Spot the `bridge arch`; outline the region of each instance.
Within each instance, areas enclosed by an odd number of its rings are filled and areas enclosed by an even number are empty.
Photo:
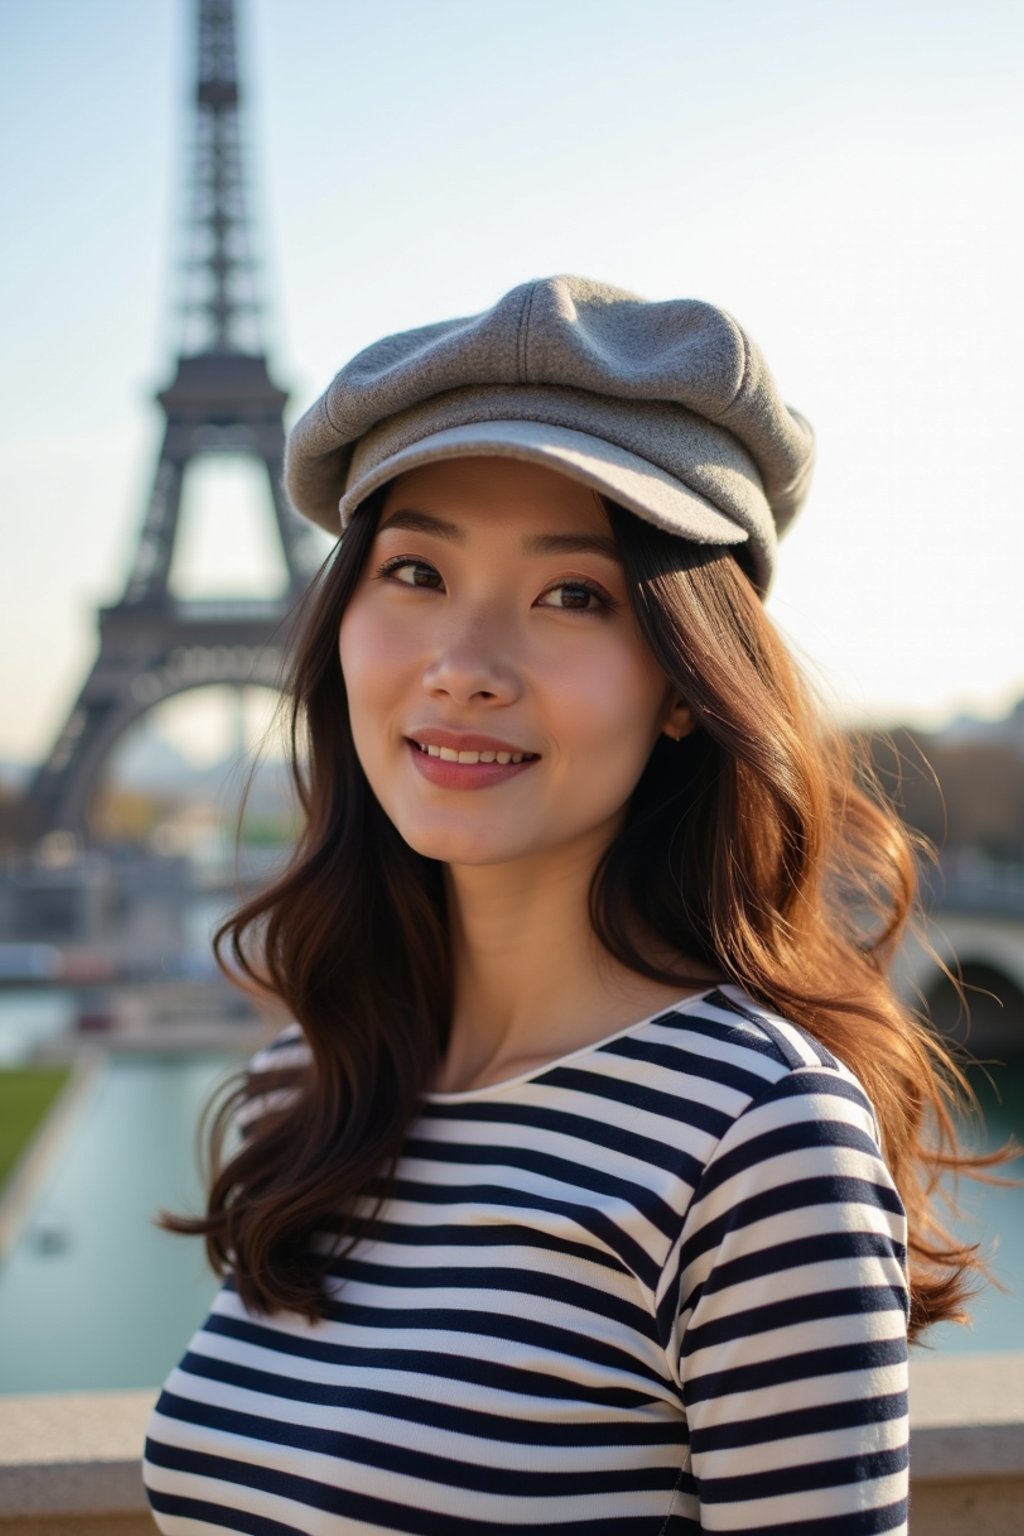
[[[205,688],[224,687],[234,690],[261,688],[282,694],[282,653],[279,647],[240,644],[178,645],[153,664],[140,669],[127,686],[91,710],[87,698],[75,709],[47,766],[51,783],[42,776],[33,789],[36,818],[41,826],[71,833],[82,841],[90,840],[89,811],[105,767],[120,742],[136,723],[167,701]]]
[[[969,1025],[954,988],[931,956],[913,940],[905,944],[896,976],[901,991],[914,1006],[924,1006],[938,1031],[965,1046],[973,1055],[988,1052],[1024,1053],[1024,926],[1019,915],[1008,912],[989,914],[939,909],[928,919],[927,938],[942,960],[965,983]]]

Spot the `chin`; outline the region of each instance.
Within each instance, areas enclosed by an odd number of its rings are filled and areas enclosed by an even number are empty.
[[[397,825],[403,839],[412,849],[423,857],[447,864],[469,866],[483,866],[508,862],[535,851],[518,843],[514,846],[483,831],[466,828],[417,827]]]

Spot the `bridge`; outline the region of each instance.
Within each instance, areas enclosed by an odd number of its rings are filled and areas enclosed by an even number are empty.
[[[922,935],[925,944],[911,936],[904,943],[897,960],[895,978],[901,995],[916,1006],[926,1002],[930,1016],[940,1032],[967,1046],[973,1055],[1017,1053],[1024,1051],[1024,867],[1001,866],[962,856],[948,859],[937,881],[926,882],[927,918]],[[966,986],[970,1023],[961,1016],[960,1001],[937,961],[949,967]]]

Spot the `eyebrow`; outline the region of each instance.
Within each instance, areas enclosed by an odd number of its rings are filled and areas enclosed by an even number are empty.
[[[538,534],[525,536],[521,542],[524,553],[532,555],[579,553],[595,553],[621,563],[621,554],[612,536],[579,532],[568,534]],[[378,532],[399,529],[432,535],[451,543],[462,544],[466,543],[466,535],[460,527],[430,514],[412,508],[395,511],[379,527]]]

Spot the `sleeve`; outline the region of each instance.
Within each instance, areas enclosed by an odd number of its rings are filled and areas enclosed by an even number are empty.
[[[902,1203],[880,1154],[874,1113],[859,1084],[839,1070],[804,1066],[772,1085],[735,1120],[704,1169],[686,1218],[663,1301],[674,1304],[671,1356],[687,1419],[693,1484],[698,1497],[701,1530],[733,1533],[787,1532],[787,1536],[854,1536],[907,1530],[908,1458],[906,1222]]]

